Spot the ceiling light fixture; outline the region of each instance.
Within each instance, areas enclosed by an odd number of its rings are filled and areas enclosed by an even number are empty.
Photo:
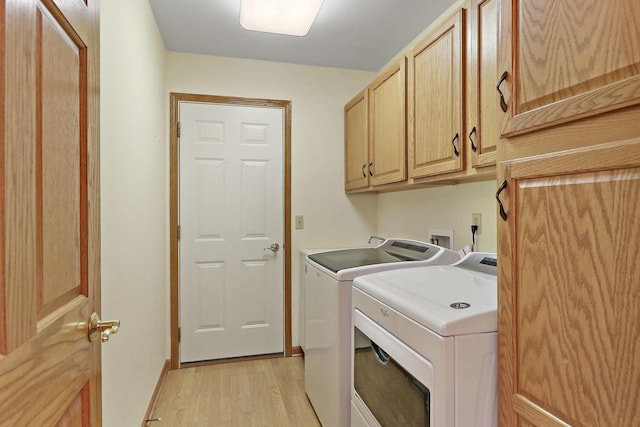
[[[248,30],[280,34],[299,36],[305,36],[316,18],[324,0],[241,0],[240,17],[240,23],[242,27]]]

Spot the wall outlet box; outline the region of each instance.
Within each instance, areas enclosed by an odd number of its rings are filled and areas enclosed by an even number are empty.
[[[482,235],[482,214],[480,213],[472,213],[472,220],[471,225],[475,225],[478,227],[476,233],[474,234],[478,235]]]
[[[453,249],[454,241],[454,234],[453,230],[447,230],[429,229],[428,234],[429,232],[429,242],[436,245],[449,249]]]

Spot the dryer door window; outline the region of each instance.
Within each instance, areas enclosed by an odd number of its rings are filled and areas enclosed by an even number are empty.
[[[404,344],[398,341],[397,346],[392,343],[384,343],[376,342],[357,327],[354,327],[354,387],[357,394],[381,426],[430,427],[430,420],[431,394],[429,388],[419,380],[395,358],[390,355],[404,350]],[[424,363],[430,365],[425,359]]]

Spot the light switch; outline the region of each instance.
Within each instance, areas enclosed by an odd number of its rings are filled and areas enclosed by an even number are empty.
[[[304,229],[304,218],[301,214],[300,216],[295,216],[295,229]]]

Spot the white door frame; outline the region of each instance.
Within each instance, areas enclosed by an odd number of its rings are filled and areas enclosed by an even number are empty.
[[[284,115],[283,167],[284,185],[284,314],[284,356],[289,357],[293,355],[291,329],[291,101],[283,100],[258,99],[178,93],[171,92],[170,97],[170,293],[171,369],[180,369],[179,346],[179,252],[178,229],[179,195],[179,171],[178,122],[179,102],[199,102],[232,105],[255,106],[278,108],[282,108]]]

